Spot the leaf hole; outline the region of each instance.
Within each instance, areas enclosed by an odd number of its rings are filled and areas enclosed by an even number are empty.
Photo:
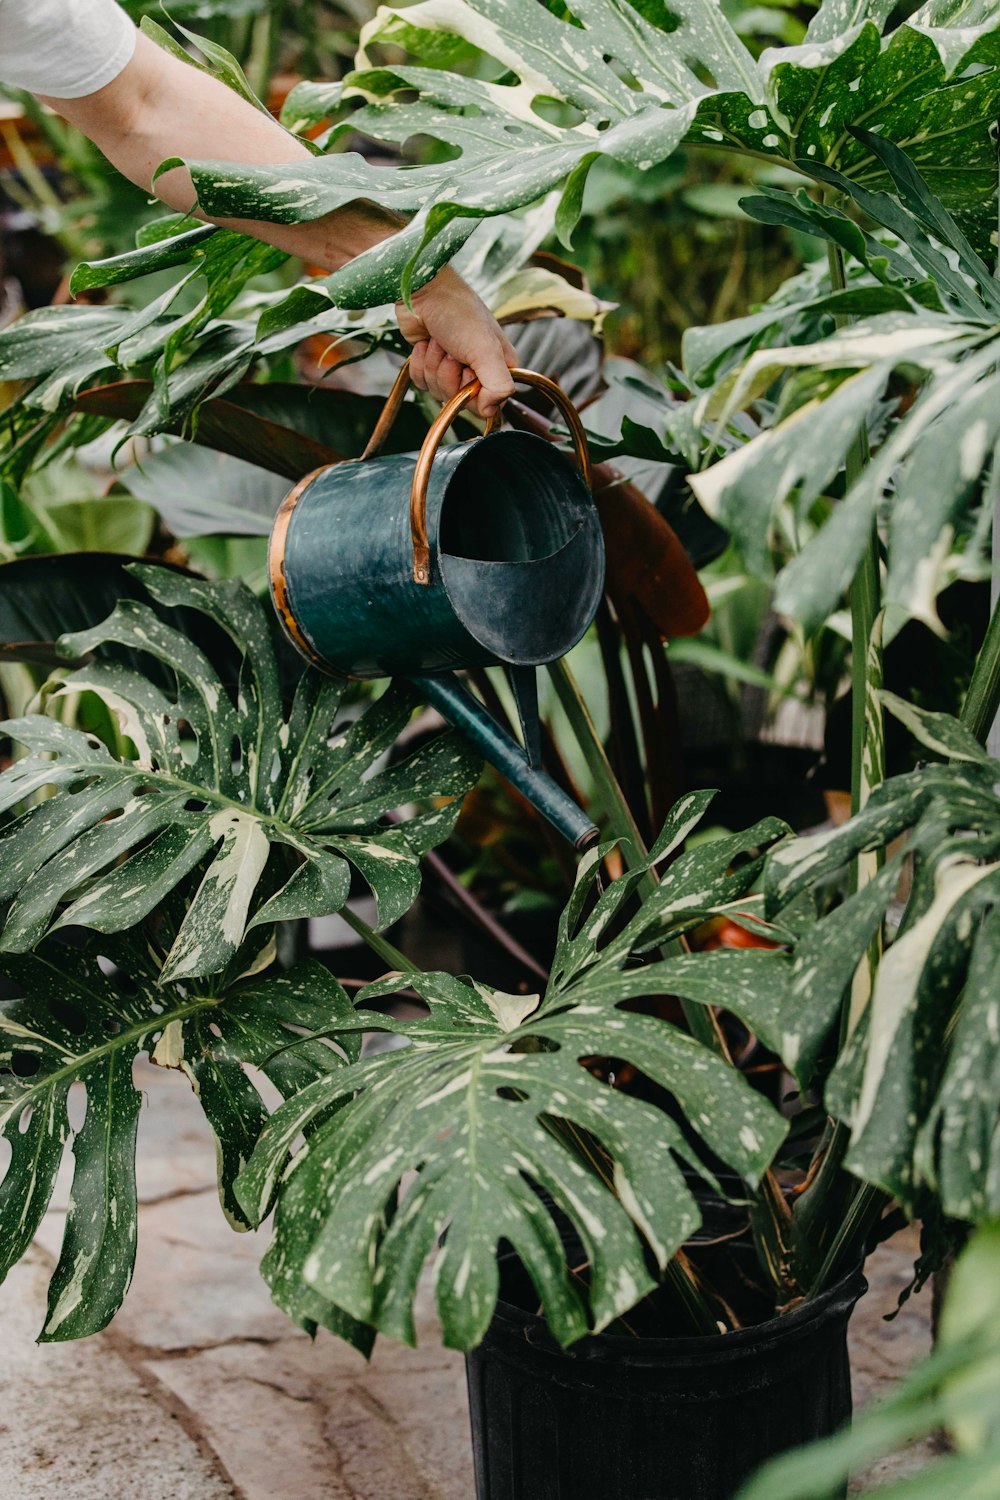
[[[74,1006],[65,1000],[54,998],[48,1001],[48,1009],[52,1017],[61,1025],[72,1034],[76,1036],[82,1036],[87,1028],[86,1017]]]
[[[221,1039],[223,1035],[221,1028],[214,1021],[209,1023],[209,1027],[208,1028],[212,1035],[219,1039]]]
[[[535,97],[532,102],[532,110],[547,123],[565,128],[573,128],[585,123],[586,119],[584,112],[562,100],[540,95]]]
[[[241,740],[238,735],[234,735],[231,742],[230,749],[230,754],[233,772],[239,775],[243,769],[243,749]]]
[[[21,1113],[18,1122],[18,1130],[21,1135],[26,1134],[30,1127],[31,1121],[34,1114],[34,1106],[29,1104]]]
[[[41,1060],[39,1054],[16,1048],[11,1054],[10,1061],[11,1072],[18,1078],[26,1079],[36,1076],[41,1066]]]
[[[605,54],[603,60],[612,69],[615,74],[631,91],[643,93],[643,86],[632,71],[622,62],[612,54]]]
[[[183,761],[187,765],[193,765],[198,759],[200,751],[200,744],[198,734],[187,720],[178,720],[178,737]]]
[[[193,798],[185,802],[184,807],[184,811],[194,813],[202,813],[207,809],[208,805],[204,800]]]
[[[105,975],[112,980],[117,991],[126,998],[135,998],[139,993],[139,986],[137,981],[117,966],[113,961],[102,956],[98,958],[98,962]]]

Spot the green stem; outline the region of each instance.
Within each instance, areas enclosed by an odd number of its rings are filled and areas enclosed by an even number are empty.
[[[815,1298],[828,1286],[847,1258],[860,1259],[865,1242],[889,1199],[883,1190],[871,1184],[866,1184],[859,1187],[848,1207],[814,1282],[810,1288],[807,1300]]]
[[[984,640],[976,661],[960,717],[962,722],[981,742],[985,742],[1000,707],[1000,604],[993,611]]]
[[[696,1334],[704,1336],[718,1336],[721,1331],[719,1324],[721,1320],[715,1318],[695,1278],[687,1258],[680,1254],[673,1256],[667,1266],[664,1277],[666,1284],[670,1286]]]
[[[420,972],[419,966],[411,961],[397,948],[373,929],[346,905],[338,914],[369,947],[393,969],[408,973]]]
[[[281,35],[287,0],[270,0],[267,12],[260,20],[254,34],[253,49],[252,77],[255,91],[263,103],[267,103],[270,87],[280,59]]]
[[[565,661],[561,659],[549,666],[548,670],[561,705],[593,778],[600,807],[606,819],[611,836],[620,841],[625,864],[631,869],[641,866],[648,855],[648,851],[609,761],[595,726],[577,685]],[[702,1006],[681,1000],[682,1009],[692,1035],[715,1051],[721,1051],[721,1037],[712,1013]],[[659,882],[655,871],[646,868],[639,882],[639,890],[646,898],[656,892]],[[676,938],[662,948],[663,957],[675,956],[684,951]]]
[[[880,625],[881,591],[877,532],[873,524],[849,591],[852,626],[852,724],[851,815],[858,815],[885,774],[883,713],[878,694],[884,680]],[[813,1232],[821,1229],[843,1189],[841,1170],[850,1142],[850,1130],[841,1122],[835,1122],[826,1144],[825,1153],[812,1186],[802,1198],[795,1211],[796,1242],[809,1246]],[[845,996],[841,1016],[841,1046],[852,1032],[869,999],[882,952],[882,931],[877,932],[866,954],[867,976],[862,971]],[[817,1296],[847,1248],[854,1243],[861,1226],[854,1209],[867,1190],[855,1194],[808,1294]],[[846,485],[848,492],[861,477],[870,459],[867,430],[860,430],[846,457]],[[886,857],[883,849],[856,857],[851,869],[851,891],[856,892],[871,880]],[[842,250],[832,243],[827,246],[831,286],[842,291],[847,284]],[[837,317],[839,327],[852,322],[851,317]]]

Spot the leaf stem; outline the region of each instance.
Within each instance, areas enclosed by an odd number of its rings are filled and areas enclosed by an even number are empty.
[[[873,524],[849,591],[852,632],[851,682],[852,695],[851,813],[856,817],[885,776],[884,719],[879,692],[883,683],[883,656],[881,638],[881,584],[877,530]],[[829,1134],[824,1156],[811,1188],[800,1200],[795,1216],[798,1244],[809,1243],[812,1230],[827,1219],[841,1180],[841,1169],[850,1143],[851,1129],[837,1120]],[[841,1047],[853,1031],[870,999],[883,947],[881,928],[876,934],[845,997],[841,1015]],[[808,1293],[811,1298],[823,1290],[831,1273],[851,1244],[857,1245],[857,1235],[869,1228],[861,1202],[871,1190],[856,1192]],[[867,430],[862,428],[848,450],[845,467],[847,492],[860,479],[870,459]],[[857,856],[851,866],[851,889],[854,893],[870,882],[886,859],[883,849]],[[847,288],[842,248],[830,242],[827,248],[831,284],[835,292]],[[853,320],[849,315],[837,315],[837,326],[845,326]]]
[[[392,969],[407,973],[415,973],[420,972],[419,966],[406,957],[403,953],[369,925],[348,906],[344,906],[338,914],[353,931],[381,958],[389,964]]]
[[[1000,708],[1000,603],[993,610],[982,646],[977,657],[960,717],[961,721],[981,742],[985,742]]]
[[[843,1220],[829,1248],[815,1280],[809,1290],[806,1300],[812,1300],[826,1289],[848,1254],[852,1249],[855,1258],[860,1259],[867,1239],[888,1200],[883,1190],[873,1184],[862,1184],[858,1189],[844,1214]]]
[[[548,670],[561,705],[594,780],[598,800],[612,836],[621,841],[623,861],[630,869],[641,866],[649,853],[609,761],[585,702],[565,660],[561,659],[549,665]],[[681,1000],[682,1009],[692,1035],[715,1051],[725,1053],[724,1043],[713,1014],[703,1006]],[[659,883],[655,870],[646,868],[638,887],[644,896],[653,895]],[[663,956],[675,956],[684,951],[679,940],[675,939],[662,947]]]

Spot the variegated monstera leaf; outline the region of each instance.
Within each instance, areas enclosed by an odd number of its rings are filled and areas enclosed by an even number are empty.
[[[169,919],[163,912],[150,932],[113,938],[92,937],[84,949],[53,937],[31,954],[0,954],[0,975],[21,997],[0,1001],[0,1132],[12,1148],[9,1163],[0,1177],[0,1281],[26,1251],[49,1204],[68,1143],[72,1142],[74,1169],[61,1253],[51,1280],[43,1341],[73,1339],[101,1330],[116,1312],[127,1290],[134,1266],[137,1224],[136,1145],[142,1095],[133,1080],[133,1065],[140,1053],[186,1074],[217,1140],[221,1202],[235,1228],[247,1227],[231,1186],[267,1119],[267,1109],[247,1069],[259,1069],[288,1098],[357,1055],[357,1045],[346,1037],[342,1053],[319,1041],[301,1042],[302,1033],[328,1029],[353,1009],[344,991],[317,964],[268,979],[162,987],[157,952],[169,943]],[[71,1090],[82,1092],[83,1124],[71,1125]]]
[[[879,240],[839,208],[814,202],[804,193],[773,192],[743,201],[751,215],[832,241],[850,256],[859,278],[841,292],[822,294],[806,276],[764,310],[729,326],[696,331],[684,341],[689,372],[704,385],[685,416],[692,428],[717,432],[767,392],[766,430],[690,480],[700,502],[734,534],[752,568],[768,573],[775,535],[796,554],[778,577],[776,605],[814,630],[836,609],[864,553],[876,517],[884,517],[889,567],[884,591],[886,640],[910,617],[941,631],[936,596],[958,577],[982,577],[989,569],[989,534],[1000,478],[996,457],[1000,439],[1000,288],[993,274],[995,246],[986,264],[907,154],[872,134],[859,134],[892,178],[893,193],[870,192],[837,172],[823,177],[888,233]],[[813,504],[837,485],[860,433],[876,451],[821,528],[814,527]],[[753,351],[732,369],[738,350]],[[842,327],[832,328],[830,314],[841,314]],[[899,403],[900,390],[914,397]]]
[[[865,886],[814,926],[796,950],[783,1001],[786,1058],[795,1058],[801,1077],[809,1081],[822,1040],[835,1024],[844,996],[850,994],[853,1030],[826,1087],[826,1106],[852,1129],[847,1165],[861,1177],[882,1187],[911,1209],[922,1186],[937,1192],[946,1215],[972,1221],[1000,1215],[1000,794],[1000,762],[989,758],[968,730],[945,715],[924,712],[884,693],[887,705],[927,749],[949,760],[883,782],[861,813],[840,829],[791,841],[772,852],[765,879],[770,910],[778,914],[805,891],[845,870],[854,857],[882,850],[905,833],[907,842]],[[866,952],[881,930],[908,860],[912,860],[912,886],[898,930],[878,965],[869,999]]]
[[[617,932],[612,930],[642,871],[633,872],[611,885],[588,909],[601,850],[586,855],[562,923],[553,975],[546,995],[510,995],[441,973],[393,975],[361,992],[360,1004],[409,986],[427,1003],[428,1017],[408,1022],[360,1009],[352,1028],[395,1032],[407,1045],[365,1059],[310,1086],[275,1113],[236,1189],[249,1216],[259,1222],[278,1193],[274,1240],[263,1265],[275,1298],[294,1318],[350,1334],[349,1318],[407,1342],[415,1340],[413,1305],[422,1266],[444,1234],[434,1277],[446,1343],[464,1350],[479,1342],[489,1322],[498,1291],[497,1249],[502,1240],[513,1245],[536,1285],[551,1330],[566,1344],[622,1315],[653,1286],[649,1254],[662,1269],[701,1218],[680,1164],[699,1166],[698,1150],[669,1115],[600,1081],[586,1065],[595,1055],[624,1059],[672,1094],[696,1138],[754,1187],[785,1136],[786,1122],[723,1059],[669,1022],[621,1008],[628,999],[670,992],[727,1006],[757,1024],[735,971],[687,956],[626,969],[638,954],[747,896],[760,869],[760,857],[733,864],[781,835],[784,826],[772,820],[742,835],[702,844],[671,865],[655,897]],[[710,796],[698,794],[679,804],[650,859],[662,860],[699,818]],[[587,1288],[571,1272],[552,1204],[578,1232],[590,1270]]]
[[[408,690],[393,686],[352,720],[342,712],[346,684],[308,667],[299,679],[286,717],[270,619],[242,583],[210,583],[140,564],[134,569],[156,602],[200,610],[230,638],[239,655],[238,681],[227,686],[201,648],[161,620],[153,606],[123,599],[103,626],[62,639],[72,657],[117,645],[152,656],[176,676],[176,694],[161,691],[139,672],[109,658],[96,659],[70,674],[58,694],[94,691],[118,714],[135,754],[115,756],[95,738],[40,714],[7,723],[3,731],[30,751],[0,777],[0,810],[25,808],[0,834],[0,899],[9,903],[0,933],[0,950],[26,952],[57,927],[82,926],[113,934],[135,925],[177,889],[191,887],[190,903],[165,961],[162,982],[216,973],[230,961],[250,930],[277,921],[335,912],[346,902],[354,865],[376,895],[379,926],[391,924],[409,908],[420,886],[420,857],[449,834],[460,808],[457,799],[386,826],[385,815],[413,802],[460,797],[476,779],[476,764],[457,734],[439,736],[397,767],[379,766],[410,718],[415,704]],[[27,800],[47,788],[55,795],[30,807]]]
[[[384,5],[362,35],[358,70],[341,85],[301,85],[288,99],[284,120],[297,129],[338,115],[347,99],[368,101],[333,128],[401,143],[422,135],[448,147],[448,159],[400,172],[373,167],[351,152],[273,169],[195,162],[193,172],[201,205],[209,214],[294,221],[316,218],[352,199],[367,197],[414,216],[407,228],[337,274],[345,296],[367,284],[385,301],[400,275],[419,285],[468,237],[476,218],[522,207],[565,183],[560,226],[567,235],[579,213],[586,172],[600,154],[642,169],[663,160],[685,141],[796,163],[807,173],[815,161],[871,183],[882,176],[878,161],[847,129],[856,122],[912,149],[943,192],[959,205],[984,204],[996,193],[995,161],[989,134],[1000,97],[1000,47],[995,0],[928,0],[902,25],[883,35],[892,0],[823,0],[801,46],[769,49],[755,61],[716,0],[578,0],[566,7],[535,0],[423,0],[408,6]],[[392,61],[380,66],[375,48],[384,44]],[[399,46],[419,61],[399,63]],[[456,71],[473,61],[477,77]]]

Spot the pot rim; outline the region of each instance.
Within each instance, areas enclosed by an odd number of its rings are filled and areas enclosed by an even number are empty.
[[[860,1264],[815,1298],[802,1303],[790,1312],[720,1336],[698,1335],[675,1337],[631,1337],[600,1332],[588,1334],[571,1346],[561,1346],[549,1329],[544,1317],[498,1299],[493,1318],[521,1329],[526,1342],[569,1359],[609,1363],[617,1361],[634,1365],[665,1364],[694,1360],[720,1363],[755,1357],[778,1344],[788,1344],[809,1335],[817,1322],[839,1314],[848,1316],[869,1287]]]

